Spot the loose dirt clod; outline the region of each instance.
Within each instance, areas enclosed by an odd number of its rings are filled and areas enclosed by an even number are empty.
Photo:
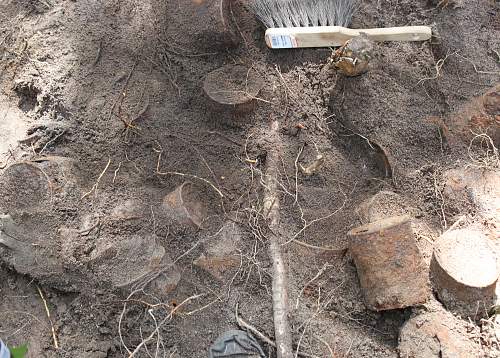
[[[470,229],[462,229],[444,233],[435,246],[430,268],[433,285],[439,298],[447,308],[464,316],[475,318],[483,316],[494,303],[495,289],[499,274],[496,257],[485,236],[482,232]]]
[[[41,194],[30,186],[31,178],[17,175],[8,191],[0,188],[0,214],[9,214],[12,222],[3,221],[0,249],[0,338],[10,346],[28,343],[30,357],[105,358],[137,357],[206,358],[210,346],[221,333],[235,327],[234,306],[239,301],[240,318],[261,332],[260,343],[275,357],[275,346],[284,340],[274,334],[272,300],[272,261],[267,250],[271,238],[283,240],[273,247],[285,274],[278,283],[290,293],[290,305],[281,303],[278,331],[290,321],[289,356],[329,357],[378,358],[397,357],[397,333],[409,314],[422,308],[367,313],[352,256],[346,254],[348,230],[376,219],[361,220],[354,210],[378,192],[392,191],[388,206],[374,204],[369,211],[379,218],[403,214],[410,215],[417,242],[425,260],[431,260],[433,244],[442,231],[443,216],[456,229],[472,223],[499,231],[492,211],[484,211],[496,194],[488,183],[484,192],[468,184],[456,191],[457,201],[448,195],[443,174],[451,167],[496,171],[490,137],[498,149],[492,126],[475,127],[465,140],[447,141],[445,124],[453,137],[453,115],[475,98],[485,97],[479,109],[494,119],[497,95],[481,96],[497,85],[499,13],[495,1],[465,1],[462,8],[435,8],[426,1],[399,0],[395,1],[364,0],[353,22],[353,29],[432,23],[439,37],[427,43],[378,43],[369,72],[349,78],[327,64],[331,49],[269,50],[263,40],[264,31],[244,0],[111,0],[89,1],[45,0],[0,1],[0,178],[11,164],[26,162],[46,173],[40,188],[48,191],[38,203],[31,199]],[[238,114],[238,105],[216,103],[202,91],[206,75],[226,65],[240,65],[259,74],[265,84],[250,102],[252,111]],[[200,225],[178,223],[161,208],[164,196],[186,181],[196,184],[208,214]],[[239,260],[218,279],[193,264],[203,253],[207,259],[218,245],[208,240],[228,219],[240,227],[242,236],[228,256]],[[473,322],[474,330],[457,332],[465,341],[478,331],[482,351],[474,356],[499,356],[496,340],[483,340],[483,322]],[[50,310],[60,349],[55,351],[49,323],[35,284],[39,284]],[[299,166],[309,167],[319,152],[324,155],[323,165],[313,176],[304,176]],[[279,198],[279,225],[270,228],[267,210],[275,206]],[[73,158],[68,166],[40,155]],[[158,258],[162,247],[169,259],[151,266],[151,258]],[[277,143],[269,137],[271,121],[277,121]],[[427,121],[432,115],[441,119],[441,126]],[[118,289],[116,285],[137,279],[134,283]],[[438,303],[432,295],[425,307]],[[244,71],[240,84],[248,77]]]
[[[355,262],[366,305],[370,309],[378,311],[407,307],[425,302],[429,293],[427,282],[426,272],[420,252],[416,244],[411,226],[410,218],[406,216],[388,218],[374,222],[352,230],[348,234],[350,239],[349,248]]]

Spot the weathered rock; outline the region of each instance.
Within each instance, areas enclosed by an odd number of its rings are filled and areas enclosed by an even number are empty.
[[[220,232],[208,241],[205,246],[205,253],[195,260],[194,264],[208,272],[214,277],[219,280],[229,279],[229,275],[234,274],[235,269],[241,264],[241,257],[236,253],[241,240],[241,232],[238,226],[232,222],[227,222],[223,227]]]
[[[498,264],[494,253],[485,235],[480,231],[468,229],[462,229],[448,232],[442,235],[440,239],[436,242],[430,267],[432,283],[439,298],[447,308],[464,316],[476,317],[481,316],[494,304],[495,289],[499,274]]]
[[[405,216],[399,216],[377,221],[352,230],[348,234],[350,239],[349,248],[354,260],[357,270],[365,301],[368,308],[376,311],[402,308],[426,302],[429,292],[427,282],[427,275],[421,254],[416,244],[409,217]]]
[[[478,348],[472,343],[465,338],[467,332],[460,332],[461,329],[452,315],[445,312],[434,312],[419,315],[408,320],[400,330],[398,350],[400,358],[473,358],[479,356]]]

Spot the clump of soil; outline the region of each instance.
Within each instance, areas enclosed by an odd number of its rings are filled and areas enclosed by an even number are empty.
[[[29,343],[30,357],[127,357],[139,346],[136,356],[206,357],[209,346],[223,331],[236,328],[235,305],[239,306],[239,316],[272,339],[271,263],[267,255],[267,226],[263,218],[263,172],[271,143],[266,138],[270,122],[278,120],[280,141],[278,174],[285,256],[290,272],[290,311],[293,339],[302,352],[315,356],[396,357],[399,330],[417,308],[375,313],[365,307],[352,257],[347,252],[347,232],[365,222],[359,210],[379,192],[388,191],[402,198],[404,212],[412,214],[419,249],[429,264],[434,241],[462,215],[476,224],[480,215],[467,200],[453,202],[452,211],[444,193],[446,169],[478,164],[474,145],[460,137],[449,141],[442,128],[468,103],[491,90],[498,83],[499,11],[497,3],[473,1],[452,6],[405,0],[394,2],[365,0],[353,20],[352,28],[432,24],[435,38],[425,43],[378,43],[368,72],[358,77],[344,77],[329,66],[330,49],[267,50],[262,28],[241,1],[225,1],[221,18],[216,11],[196,12],[209,1],[47,1],[5,1],[0,4],[0,179],[0,214],[9,215],[29,252],[0,244],[0,337],[10,345]],[[251,110],[242,114],[215,109],[202,90],[207,75],[228,64],[251,69],[264,82]],[[199,226],[181,225],[163,209],[163,198],[187,181],[195,183],[208,210]],[[498,356],[498,342],[492,335],[495,325],[446,316],[463,341],[469,341],[485,355]],[[212,242],[229,221],[238,225],[238,240],[229,252],[231,269],[220,269],[215,275],[194,262],[205,254],[215,255]],[[16,163],[39,168],[50,178],[43,204],[32,202],[42,191],[21,190],[29,181],[14,173]],[[45,157],[64,157],[74,163],[63,170],[51,169]],[[311,176],[301,172],[320,156],[325,159]],[[419,310],[443,309],[434,297]],[[206,35],[215,29],[225,33],[220,37]],[[47,318],[43,298],[52,316]],[[262,342],[266,352],[274,350]],[[207,23],[195,19],[207,17]]]

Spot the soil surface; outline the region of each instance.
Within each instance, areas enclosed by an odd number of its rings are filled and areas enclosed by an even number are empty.
[[[347,78],[330,65],[331,49],[268,50],[264,41],[264,30],[242,1],[228,1],[221,11],[200,11],[205,2],[197,0],[1,0],[0,5],[0,209],[0,338],[10,345],[29,344],[28,357],[162,357],[205,358],[211,344],[226,330],[237,328],[236,313],[266,336],[274,339],[271,291],[271,263],[267,255],[266,224],[262,213],[263,183],[270,121],[279,120],[281,137],[279,183],[285,256],[289,269],[290,310],[293,338],[301,352],[317,357],[398,357],[398,336],[403,323],[420,312],[445,310],[434,297],[424,306],[376,313],[366,309],[354,264],[347,250],[347,232],[378,216],[411,214],[418,247],[429,265],[434,241],[461,217],[494,233],[491,237],[498,240],[498,219],[480,219],[481,210],[469,199],[443,195],[448,169],[472,167],[498,172],[498,143],[454,132],[454,116],[500,83],[500,10],[498,1],[363,0],[352,22],[354,28],[417,25],[433,25],[433,40],[420,43],[389,43],[376,45],[368,73]],[[244,66],[259,75],[263,88],[244,111],[212,102],[203,91],[205,76],[225,65]],[[447,325],[484,356],[500,356],[493,322],[447,316]],[[190,195],[165,197],[186,181],[193,183]],[[320,156],[324,163],[310,176],[302,171]],[[380,191],[391,197],[378,207]],[[275,350],[260,342],[272,358]]]

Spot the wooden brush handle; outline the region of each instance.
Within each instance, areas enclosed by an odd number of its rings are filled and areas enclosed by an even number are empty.
[[[415,26],[367,29],[353,29],[337,26],[323,26],[319,27],[303,27],[281,28],[271,28],[266,31],[265,39],[268,47],[275,49],[286,48],[325,47],[341,46],[348,40],[360,35],[362,33],[366,33],[370,39],[380,42],[389,41],[422,41],[430,39],[432,35],[432,31],[430,27],[426,26]]]

